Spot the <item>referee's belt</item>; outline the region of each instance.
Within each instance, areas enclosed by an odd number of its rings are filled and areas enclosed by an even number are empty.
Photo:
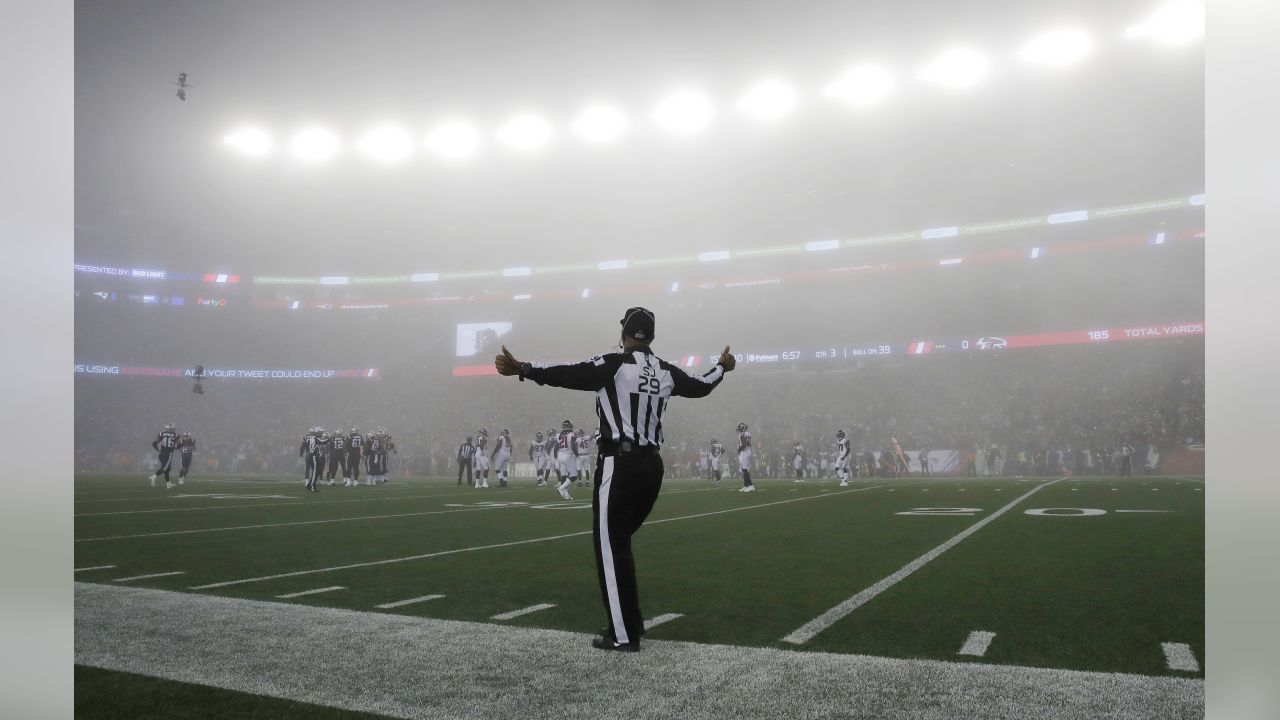
[[[614,455],[659,454],[659,447],[655,445],[639,445],[634,443],[630,440],[623,440],[616,443],[600,443],[600,450],[602,455]]]

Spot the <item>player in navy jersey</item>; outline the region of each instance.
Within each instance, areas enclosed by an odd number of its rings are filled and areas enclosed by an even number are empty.
[[[358,486],[362,459],[365,443],[365,438],[358,427],[352,427],[346,438],[347,454],[347,467],[350,474],[352,487]]]
[[[178,478],[178,484],[184,484],[184,481],[188,474],[193,460],[193,455],[196,448],[196,443],[189,432],[183,432],[178,441],[178,449],[181,459],[181,467]]]
[[[334,485],[336,472],[341,467],[344,486],[350,486],[347,465],[346,436],[337,429],[332,436],[329,448],[328,471],[328,485]]]
[[[166,424],[151,445],[158,454],[158,468],[149,478],[151,486],[155,486],[156,478],[163,474],[166,489],[172,488],[173,484],[170,480],[170,473],[172,461],[172,454],[178,444],[178,435],[172,424]]]

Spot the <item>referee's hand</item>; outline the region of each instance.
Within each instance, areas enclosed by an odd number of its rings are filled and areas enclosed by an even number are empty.
[[[510,376],[517,375],[520,369],[521,363],[514,358],[504,344],[502,347],[502,354],[495,356],[495,366],[499,374],[505,376]]]
[[[726,346],[717,362],[724,370],[726,372],[734,370],[736,366],[736,360],[735,356],[731,354],[729,346]]]

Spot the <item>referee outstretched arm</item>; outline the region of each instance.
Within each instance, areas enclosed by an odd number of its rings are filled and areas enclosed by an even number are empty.
[[[592,643],[594,648],[637,652],[644,627],[639,602],[631,538],[651,512],[660,490],[664,469],[660,454],[663,416],[670,396],[695,398],[707,396],[737,364],[727,345],[714,367],[702,376],[690,376],[678,367],[656,357],[648,347],[654,335],[654,314],[642,307],[629,308],[621,321],[623,352],[608,353],[580,363],[549,365],[520,362],[504,346],[494,362],[499,374],[533,380],[537,384],[595,392],[600,434],[593,497],[593,534],[597,570],[608,625]]]

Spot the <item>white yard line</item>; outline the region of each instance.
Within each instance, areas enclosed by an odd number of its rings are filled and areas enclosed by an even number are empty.
[[[74,660],[76,664],[387,717],[450,720],[483,717],[492,720],[633,720],[644,716],[687,720],[855,717],[897,720],[982,717],[986,720],[1076,720],[1103,716],[1115,720],[1204,720],[1204,680],[1197,677],[1155,677],[981,663],[892,658],[646,639],[639,655],[593,651],[588,634],[486,622],[481,623],[172,592],[136,587],[75,583]]]
[[[78,568],[74,568],[74,572],[89,571],[107,569],[111,569],[116,567],[116,565],[103,565],[97,566]]]
[[[195,586],[189,588],[195,590],[203,590],[273,580],[282,578],[339,571],[358,568],[414,561],[455,554],[552,541],[591,534],[591,531],[579,531],[571,533],[478,546],[446,550],[423,554],[307,570],[303,570],[258,577],[225,581]],[[875,489],[883,486],[870,486],[841,492],[831,495],[818,495],[760,504],[658,520],[647,521],[645,525],[651,525],[723,514],[821,498],[828,498],[851,493]]]
[[[225,504],[210,506],[157,508],[133,510],[78,513],[72,517],[91,517],[213,510],[231,510],[247,508],[326,505],[373,502],[385,502],[439,498],[466,497],[476,497],[474,490],[469,492],[392,496],[323,501],[310,499],[303,495],[294,500],[268,503]],[[661,491],[660,495],[712,491],[719,488],[703,488],[699,489]],[[545,491],[541,488],[513,488],[511,492],[536,491],[540,494]],[[166,502],[173,502],[183,495],[165,497]],[[154,495],[147,498],[125,498],[129,500],[146,499],[161,499]],[[227,503],[235,503],[235,499],[227,499]],[[334,492],[339,487],[334,485]],[[349,491],[354,488],[344,488]]]
[[[683,617],[683,614],[677,613],[666,613],[647,620],[643,623],[646,630],[650,629],[654,627],[671,621]]]
[[[781,639],[793,644],[803,644],[860,607],[995,520],[1041,489],[1060,481],[1061,478],[1037,486],[948,540],[909,563],[899,570],[830,609]]]
[[[173,571],[169,572],[155,573],[128,577],[114,579],[113,582],[124,582],[161,577],[171,576],[184,574],[184,571]]]
[[[477,507],[383,515],[276,523],[182,530],[76,539],[74,542],[93,542],[129,539],[228,531],[296,526],[385,519],[468,512],[480,510],[494,510],[520,506],[479,506]]]
[[[1166,659],[1167,667],[1172,670],[1191,672],[1200,672],[1200,666],[1193,652],[1187,643],[1170,643],[1166,642],[1161,645]]]
[[[436,599],[440,599],[445,597],[445,595],[439,594],[432,594],[403,600],[376,605],[376,609],[390,609],[428,601]]]
[[[963,655],[979,657],[984,657],[991,642],[995,638],[995,633],[986,631],[974,631],[970,633],[962,647],[958,652],[959,655]]]
[[[287,599],[311,595],[346,589],[346,586],[331,586],[327,587],[314,589],[290,593],[274,596],[279,599]]]
[[[504,613],[493,615],[490,619],[503,621],[513,619],[525,615],[555,607],[555,604],[542,603],[528,607]]]

